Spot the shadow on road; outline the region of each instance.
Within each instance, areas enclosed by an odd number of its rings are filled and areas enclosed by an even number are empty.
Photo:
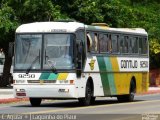
[[[49,107],[64,108],[69,108],[84,107],[80,105],[78,101],[79,100],[62,100],[64,101],[60,100],[46,100],[42,101],[40,108],[41,107]],[[116,100],[110,100],[105,99],[101,100],[96,100],[94,104],[89,106],[93,106],[106,105],[113,104],[120,104],[123,102],[119,102],[115,99]],[[12,106],[15,107],[31,107],[30,103],[29,102],[26,104],[20,105],[20,102],[18,105]],[[133,102],[138,102],[143,101],[145,100],[136,100]],[[122,103],[126,103],[128,102],[124,102]]]

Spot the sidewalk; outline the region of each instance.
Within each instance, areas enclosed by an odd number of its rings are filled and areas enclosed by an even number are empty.
[[[13,93],[13,89],[11,88],[4,88],[0,89],[0,104],[10,103],[15,102],[24,101],[28,101],[28,98],[18,99],[19,98],[14,98]]]
[[[140,95],[152,94],[156,94],[160,93],[160,87],[149,87],[149,88],[148,92],[147,92]]]
[[[15,102],[23,101],[27,101],[30,99],[26,98],[21,99],[17,98],[14,98],[13,93],[13,89],[11,88],[1,88],[0,91],[0,104],[10,103]],[[155,94],[157,94],[159,93],[160,95],[160,87],[150,87],[148,91],[148,92],[141,94],[137,94],[140,95]]]

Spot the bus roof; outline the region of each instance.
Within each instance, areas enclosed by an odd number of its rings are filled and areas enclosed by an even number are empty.
[[[92,30],[96,30],[94,29],[101,30],[105,30],[103,31],[107,30],[105,31],[118,32],[132,33],[138,34],[142,34],[147,35],[147,31],[146,33],[145,29],[141,28],[111,28],[107,26],[98,26],[86,25],[86,28]]]
[[[82,24],[84,23],[74,22],[37,22],[33,23],[23,24],[16,29],[16,33],[25,33],[29,32],[27,33],[37,32],[35,33],[40,32],[74,32],[78,29],[80,28],[84,28],[85,27],[86,29],[95,31],[96,30],[103,31],[120,32],[135,33],[139,34],[143,34],[147,35],[147,31],[146,33],[145,29],[139,28],[111,28],[107,26],[100,26],[86,25]]]
[[[76,22],[37,22],[33,23],[23,24],[16,29],[16,33],[20,33],[31,32],[74,32],[79,28],[84,28],[84,24]]]

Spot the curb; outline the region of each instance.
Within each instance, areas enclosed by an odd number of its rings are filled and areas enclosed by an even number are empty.
[[[140,94],[136,94],[139,95],[145,95],[156,94],[160,94],[160,90],[148,90],[150,91]]]
[[[9,98],[5,99],[0,99],[0,104],[4,104],[17,102],[28,101],[29,101],[29,98]]]

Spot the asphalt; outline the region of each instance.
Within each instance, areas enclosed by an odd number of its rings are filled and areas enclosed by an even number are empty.
[[[13,93],[13,88],[11,87],[7,88],[0,88],[0,104],[5,104],[14,102],[27,101],[28,101],[28,98],[20,98],[22,99],[18,98],[14,98]],[[160,87],[149,87],[149,88],[148,92],[141,94],[137,94],[140,95],[155,94],[160,94]]]

